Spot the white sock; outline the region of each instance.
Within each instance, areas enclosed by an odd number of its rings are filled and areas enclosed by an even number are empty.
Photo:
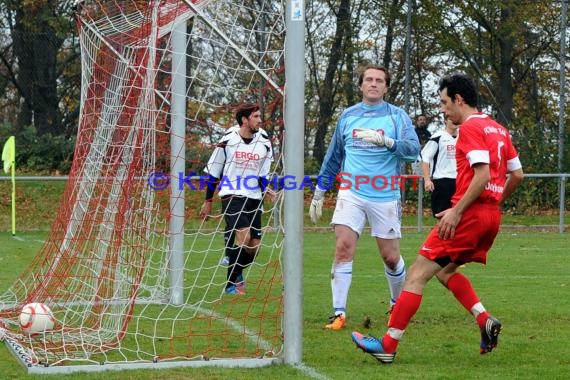
[[[481,313],[486,311],[485,307],[483,306],[481,302],[477,302],[470,310],[472,314],[475,318]]]
[[[400,255],[399,261],[394,270],[392,270],[385,265],[385,275],[388,281],[390,292],[391,299],[389,304],[394,305],[400,294],[402,292],[406,276],[405,264],[403,259]]]
[[[388,335],[392,338],[399,341],[402,340],[405,330],[402,330],[394,328],[389,328],[387,332]]]
[[[347,262],[333,263],[332,272],[331,284],[333,307],[335,311],[335,315],[341,314],[345,317],[346,313],[346,307],[348,292],[351,284],[353,261]]]

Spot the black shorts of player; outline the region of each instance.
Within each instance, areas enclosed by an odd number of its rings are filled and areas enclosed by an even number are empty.
[[[438,213],[447,209],[451,207],[451,198],[455,192],[456,186],[456,180],[453,178],[443,178],[439,179],[433,179],[434,189],[431,196],[431,204],[432,212],[434,216]]]
[[[233,235],[235,230],[250,227],[250,237],[253,239],[257,239],[261,240],[262,234],[261,227],[262,205],[262,200],[253,199],[241,196],[230,196],[222,197],[222,210],[226,224],[225,239],[227,236],[228,241],[233,241]]]
[[[434,260],[438,265],[442,268],[446,267],[448,264],[452,263],[451,258],[448,256],[444,256],[446,257],[440,257]],[[463,265],[466,263],[462,261],[455,261],[454,264],[458,265],[457,266]]]

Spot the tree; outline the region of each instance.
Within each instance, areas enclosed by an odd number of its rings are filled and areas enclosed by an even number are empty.
[[[470,0],[455,2],[440,0],[413,1],[411,64],[412,85],[409,99],[404,99],[404,42],[407,8],[407,0],[306,0],[307,51],[306,60],[306,156],[313,165],[309,170],[314,173],[322,160],[340,110],[359,100],[356,78],[358,67],[367,63],[382,64],[391,70],[392,84],[386,98],[397,106],[409,102],[411,116],[420,112],[431,116],[438,114],[437,79],[452,71],[463,71],[477,79],[481,92],[481,107],[510,128],[528,171],[549,171],[555,167],[558,117],[558,101],[559,87],[560,1]],[[0,26],[9,32],[0,37],[0,117],[21,129],[24,125],[33,124],[39,134],[49,133],[73,136],[77,126],[80,83],[79,48],[71,18],[69,0],[6,0],[0,3]],[[189,46],[198,53],[215,47]],[[550,144],[536,145],[540,139],[547,139]],[[248,14],[239,15],[247,23]],[[260,35],[258,43],[262,46],[265,42]],[[228,97],[222,91],[219,97]],[[269,41],[278,45],[282,41]]]
[[[316,120],[314,126],[310,125],[308,133],[313,137],[312,155],[319,166],[325,155],[329,135],[339,110],[358,101],[360,96],[356,90],[356,80],[358,68],[368,63],[380,64],[389,67],[394,60],[392,53],[396,38],[400,34],[398,29],[401,25],[399,18],[394,18],[401,8],[403,0],[392,0],[390,7],[386,8],[383,1],[370,2],[341,0],[333,3],[317,1],[309,2],[307,16],[308,75],[310,79],[307,91],[308,116]],[[390,92],[390,98],[398,97],[398,76],[394,76],[395,90]],[[402,55],[398,53],[399,58],[394,61],[400,64]],[[333,28],[324,27],[332,24]]]
[[[318,90],[319,102],[319,107],[313,152],[313,156],[320,162],[323,160],[325,152],[325,137],[335,109],[334,102],[336,95],[336,90],[339,85],[339,79],[337,74],[340,68],[340,64],[343,60],[343,49],[346,44],[351,31],[350,14],[350,0],[341,0],[338,8],[335,13],[336,21],[336,30],[332,42],[328,58],[328,62],[322,84],[315,83]],[[311,75],[317,83],[317,73],[314,69],[311,74]],[[313,69],[318,67],[314,64]]]
[[[72,43],[73,30],[70,17],[69,1],[61,3],[55,0],[30,0],[26,1],[10,0],[4,3],[2,19],[3,27],[10,31],[10,38],[6,39],[0,57],[7,80],[22,101],[18,108],[17,117],[12,121],[19,130],[28,125],[33,125],[40,136],[47,133],[56,134],[71,134],[75,129],[70,129],[69,123],[75,126],[77,120],[67,116],[60,107],[62,103],[62,96],[68,96],[70,91],[72,97],[77,97],[79,86],[69,87],[70,81],[62,81],[62,75],[70,73],[66,69],[69,64],[79,66],[77,50],[68,50],[64,43]],[[69,97],[62,104],[70,105]],[[76,107],[70,114],[78,114]],[[62,125],[63,120],[67,125]]]
[[[478,79],[482,95],[481,106],[486,112],[490,112],[502,123],[510,128],[528,171],[549,172],[556,154],[550,147],[557,145],[550,143],[538,150],[535,142],[547,138],[553,141],[553,127],[556,123],[557,112],[553,102],[559,92],[556,67],[558,59],[560,9],[549,2],[522,2],[510,0],[497,1],[466,1],[451,7],[444,7],[444,1],[423,2],[426,11],[439,27],[434,33],[440,42],[441,48],[458,59],[457,67]]]

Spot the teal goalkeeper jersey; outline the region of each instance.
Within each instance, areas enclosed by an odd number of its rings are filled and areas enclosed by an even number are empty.
[[[383,202],[400,199],[400,190],[404,183],[401,173],[402,162],[412,162],[416,160],[419,154],[420,148],[419,142],[410,118],[404,110],[386,102],[382,102],[373,106],[359,103],[346,109],[341,115],[324,159],[319,175],[318,183],[321,188],[328,189],[332,186],[336,176],[338,190],[348,190],[360,197],[369,200]],[[394,139],[395,143],[391,149],[375,145],[354,137],[355,129],[369,129],[378,131],[383,134]]]

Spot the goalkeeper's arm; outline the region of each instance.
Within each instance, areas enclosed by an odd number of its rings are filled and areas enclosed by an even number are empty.
[[[379,146],[386,146],[389,150],[394,146],[395,140],[387,136],[385,136],[383,132],[373,130],[363,129],[354,129],[354,137],[355,137],[369,143]]]
[[[402,136],[398,139],[391,138],[378,131],[371,130],[355,129],[353,136],[369,143],[379,146],[386,146],[387,149],[397,157],[403,161],[408,162],[415,162],[420,152],[420,145],[416,134],[412,126],[408,127],[403,127]]]

